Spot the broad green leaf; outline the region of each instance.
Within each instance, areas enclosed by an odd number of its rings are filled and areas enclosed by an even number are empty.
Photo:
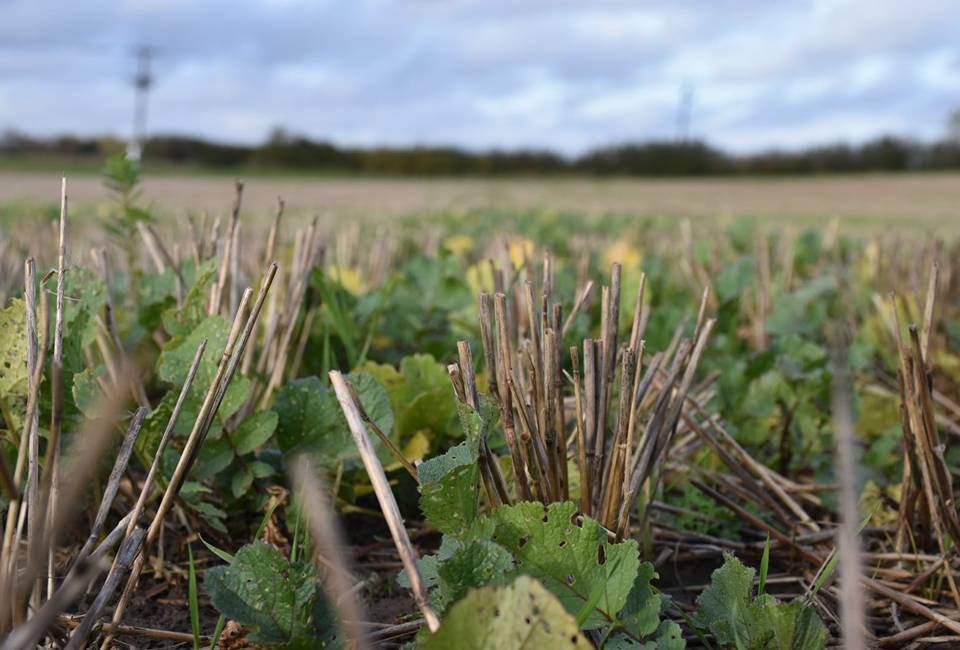
[[[480,440],[492,424],[495,414],[491,400],[483,400],[480,414],[465,405],[460,406],[461,421],[466,440],[439,456],[425,461],[417,468],[420,480],[421,508],[428,520],[444,533],[457,535],[463,532],[476,517],[479,494],[479,476],[478,453]]]
[[[788,603],[773,602],[769,604],[763,609],[773,633],[773,645],[779,650],[823,650],[829,638],[829,632],[812,607],[808,606],[802,601],[798,599]]]
[[[184,409],[184,417],[191,421],[189,415],[195,415],[199,410],[203,399],[214,379],[229,336],[230,324],[221,316],[215,315],[207,318],[186,335],[173,338],[164,347],[159,358],[157,368],[159,378],[179,389],[185,380],[197,349],[202,340],[207,339],[207,347],[199,367],[188,399],[189,403]],[[248,397],[251,387],[248,379],[237,374],[233,378],[217,414],[219,419],[223,421],[239,409]]]
[[[20,299],[15,299],[7,308],[0,310],[0,398],[23,397],[27,395],[28,389],[27,352],[26,318],[25,303]]]
[[[195,467],[191,470],[191,477],[195,480],[202,481],[215,476],[230,466],[235,456],[235,452],[226,439],[219,439],[205,442],[199,453]]]
[[[156,454],[161,439],[172,413],[178,395],[174,391],[170,391],[165,394],[146,418],[136,442],[135,447],[138,456],[145,465],[149,466]]]
[[[79,373],[73,375],[73,384],[72,393],[77,409],[87,417],[93,417],[96,411],[95,407],[101,402],[102,394],[98,380],[106,374],[106,369],[102,364],[92,368],[88,368]]]
[[[464,530],[477,513],[479,468],[477,462],[477,446],[464,441],[441,455],[423,462],[418,468],[421,495],[420,506],[426,518],[442,532],[456,535]]]
[[[236,448],[237,453],[243,455],[253,451],[268,441],[276,429],[278,419],[277,412],[270,410],[256,412],[240,424],[231,436]]]
[[[246,467],[239,467],[231,480],[231,491],[235,499],[239,498],[249,490],[253,482],[254,477],[250,469]]]
[[[85,347],[93,343],[97,333],[96,317],[100,314],[106,303],[106,286],[100,277],[92,271],[82,267],[70,267],[65,274],[64,331],[65,346],[68,338]],[[54,306],[51,298],[51,308]]]
[[[686,642],[682,635],[682,631],[679,625],[672,621],[663,621],[657,628],[654,637],[650,640],[641,642],[634,639],[621,632],[613,634],[603,646],[604,650],[685,650]]]
[[[285,454],[295,450],[309,451],[323,466],[330,467],[340,460],[358,457],[356,447],[340,406],[332,390],[314,376],[295,380],[284,386],[277,394],[274,408],[278,415],[277,430],[277,444]],[[393,428],[393,413],[385,391],[373,377],[364,373],[355,373],[347,376],[354,385],[367,413],[386,435],[390,435]],[[381,450],[381,460],[387,461],[388,455],[378,437],[370,433],[371,440],[375,447]]]
[[[624,607],[619,616],[620,620],[624,627],[634,635],[642,638],[646,637],[656,631],[659,624],[662,605],[662,598],[651,586],[651,581],[657,577],[652,564],[644,561],[639,567],[637,575]]]
[[[525,576],[519,576],[510,587],[486,587],[474,590],[454,606],[445,618],[436,633],[429,637],[423,646],[424,650],[499,650],[509,648],[521,648],[557,650],[590,648],[590,644],[577,627],[576,622],[559,601],[537,581]]]
[[[162,315],[162,321],[165,329],[173,337],[187,336],[208,317],[207,306],[210,287],[215,279],[219,262],[216,258],[212,258],[202,263],[197,272],[197,278],[185,297],[181,308],[169,308]]]
[[[721,646],[747,649],[762,648],[772,635],[761,605],[754,600],[753,585],[755,570],[744,565],[732,555],[725,553],[723,566],[712,573],[710,585],[701,594],[696,601],[699,608],[694,618],[695,624],[702,629],[711,631]]]
[[[837,283],[833,274],[825,274],[811,280],[794,291],[780,296],[774,303],[766,322],[766,330],[771,334],[810,333],[817,331],[827,319],[827,308],[831,301],[826,299],[837,290]]]
[[[536,577],[559,598],[569,612],[576,615],[589,602],[592,610],[583,622],[584,629],[592,629],[613,621],[626,604],[640,566],[638,547],[634,540],[610,544],[606,533],[597,522],[587,517],[578,523],[576,505],[569,502],[557,503],[545,508],[542,504],[528,502],[496,509],[492,516],[496,526],[493,540],[509,549],[519,559],[517,571]]]
[[[416,354],[402,358],[398,370],[391,365],[368,362],[358,369],[372,375],[385,387],[396,417],[398,439],[404,441],[418,432],[426,430],[435,435],[454,435],[458,433],[455,425],[456,405],[446,368],[430,354]]]
[[[472,588],[485,586],[498,580],[513,568],[513,558],[507,550],[498,544],[484,540],[476,540],[458,548],[451,557],[439,564],[437,569],[438,581],[438,593],[434,601],[442,613],[449,605],[458,601]]]
[[[320,648],[329,639],[317,634],[313,626],[314,608],[317,598],[318,585],[316,571],[312,565],[302,562],[291,563],[275,548],[261,542],[255,542],[240,549],[230,565],[215,567],[207,571],[204,586],[217,610],[227,617],[254,628],[255,632],[247,638],[258,644],[306,647],[314,640]]]
[[[248,462],[248,466],[255,478],[265,478],[271,476],[275,473],[275,468],[266,462],[258,461]]]

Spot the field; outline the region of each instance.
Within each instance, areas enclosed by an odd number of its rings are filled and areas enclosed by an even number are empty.
[[[254,177],[241,186],[226,176],[145,176],[124,159],[112,159],[106,176],[71,176],[62,210],[59,177],[38,173],[0,173],[0,650],[29,647],[422,648],[429,650],[699,648],[814,650],[827,647],[957,647],[960,643],[958,467],[960,426],[960,176],[910,175],[708,180],[478,179],[420,180]]]
[[[779,224],[822,226],[836,217],[853,228],[886,228],[893,226],[955,235],[960,229],[956,218],[960,197],[960,174],[884,174],[778,178],[664,179],[440,179],[416,180],[337,177],[300,178],[263,176],[247,177],[244,203],[251,214],[270,214],[278,194],[286,197],[289,213],[327,214],[378,219],[441,211],[465,211],[473,209],[558,210],[593,216],[624,214],[671,218],[679,216],[731,220],[744,216],[772,220]],[[144,184],[145,201],[167,211],[223,211],[233,180],[227,176],[170,174],[148,177]],[[0,204],[55,205],[60,183],[57,173],[0,171]],[[107,195],[99,176],[86,173],[71,177],[71,199],[80,205],[103,201]]]

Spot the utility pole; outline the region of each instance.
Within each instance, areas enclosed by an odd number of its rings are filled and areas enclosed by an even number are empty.
[[[686,82],[682,85],[677,111],[676,125],[677,131],[677,141],[682,144],[686,144],[689,139],[692,120],[693,94],[693,88],[691,82]]]
[[[153,82],[153,77],[151,71],[151,63],[154,52],[153,48],[141,45],[133,52],[136,59],[136,72],[133,80],[135,95],[132,135],[127,147],[127,157],[136,162],[140,161],[144,144],[146,131],[147,107],[148,94]]]

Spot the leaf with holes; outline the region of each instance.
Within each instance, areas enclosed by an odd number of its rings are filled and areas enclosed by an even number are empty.
[[[452,608],[437,631],[423,645],[424,650],[499,650],[505,648],[547,648],[551,650],[571,650],[579,648],[586,650],[591,646],[578,628],[575,620],[555,597],[537,581],[527,576],[520,576],[508,587],[486,587],[473,590]]]
[[[25,302],[16,298],[7,308],[0,310],[0,398],[17,397],[27,396],[28,386],[26,319]]]
[[[589,606],[583,617],[583,629],[593,629],[614,621],[626,604],[640,567],[638,547],[634,540],[610,544],[606,533],[596,521],[586,517],[578,524],[576,504],[565,502],[545,507],[538,503],[524,503],[496,509],[492,516],[495,523],[494,541],[512,551],[519,560],[517,571],[536,577],[559,598],[569,612],[576,615]]]
[[[259,644],[289,647],[325,647],[330,638],[330,629],[322,630],[316,626],[324,616],[315,609],[319,599],[316,569],[306,562],[290,562],[275,548],[259,541],[240,548],[230,565],[215,567],[207,571],[204,586],[214,605],[223,615],[256,630],[248,639]]]
[[[476,517],[479,494],[479,475],[478,456],[480,440],[495,419],[494,407],[491,400],[484,400],[479,413],[464,404],[459,409],[465,440],[445,453],[422,463],[418,469],[421,497],[421,508],[425,516],[442,532],[453,535],[461,535]]]

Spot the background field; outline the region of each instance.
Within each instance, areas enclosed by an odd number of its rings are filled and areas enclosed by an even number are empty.
[[[332,216],[391,217],[424,212],[480,209],[545,209],[575,212],[591,216],[610,214],[728,219],[746,216],[775,221],[776,226],[791,224],[815,226],[839,217],[844,225],[871,230],[894,227],[949,236],[960,232],[957,210],[960,205],[960,173],[933,173],[812,176],[775,178],[667,179],[516,178],[508,179],[416,179],[262,176],[247,177],[244,203],[246,212],[269,214],[278,194],[284,197],[291,213],[321,210]],[[233,178],[227,175],[156,175],[145,173],[144,198],[162,211],[227,212],[232,195]],[[51,172],[1,172],[0,177],[0,205],[53,205],[59,194],[59,175]],[[70,174],[69,195],[74,206],[101,202],[108,197],[98,174]]]

